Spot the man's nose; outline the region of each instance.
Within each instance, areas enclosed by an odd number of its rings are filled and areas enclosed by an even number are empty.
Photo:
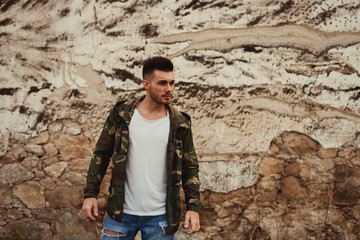
[[[166,86],[166,90],[169,91],[171,91],[172,87],[171,84],[167,84]]]

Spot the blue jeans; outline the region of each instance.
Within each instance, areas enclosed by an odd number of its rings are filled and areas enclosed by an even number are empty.
[[[141,232],[142,240],[173,240],[175,235],[166,233],[168,227],[166,215],[152,216],[139,216],[126,214],[122,214],[121,222],[119,222],[107,215],[104,222],[101,233],[101,240],[133,240],[139,230]]]

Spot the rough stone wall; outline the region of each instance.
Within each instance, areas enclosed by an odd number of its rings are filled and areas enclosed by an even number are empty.
[[[107,113],[117,99],[129,99],[141,94],[141,61],[149,55],[165,55],[171,57],[176,66],[177,93],[174,103],[192,116],[194,139],[199,157],[203,205],[201,231],[190,239],[360,239],[360,233],[360,50],[360,3],[356,1],[309,0],[251,1],[105,1],[16,1],[0,2],[0,213],[0,239],[98,239],[102,218],[105,211],[109,174],[104,181],[99,199],[101,213],[97,222],[88,222],[81,214],[81,194],[91,154]],[[180,230],[176,239],[188,239]]]

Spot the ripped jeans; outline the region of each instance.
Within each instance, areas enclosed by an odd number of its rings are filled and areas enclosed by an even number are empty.
[[[141,232],[142,240],[174,240],[174,234],[166,234],[167,227],[168,227],[166,215],[152,216],[139,216],[126,214],[124,213],[121,218],[121,222],[119,222],[107,215],[104,222],[101,233],[101,240],[133,240],[139,230]]]

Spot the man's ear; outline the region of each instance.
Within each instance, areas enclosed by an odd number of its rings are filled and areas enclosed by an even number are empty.
[[[143,82],[143,87],[147,90],[148,89],[150,84],[149,80],[145,79],[141,82]]]

